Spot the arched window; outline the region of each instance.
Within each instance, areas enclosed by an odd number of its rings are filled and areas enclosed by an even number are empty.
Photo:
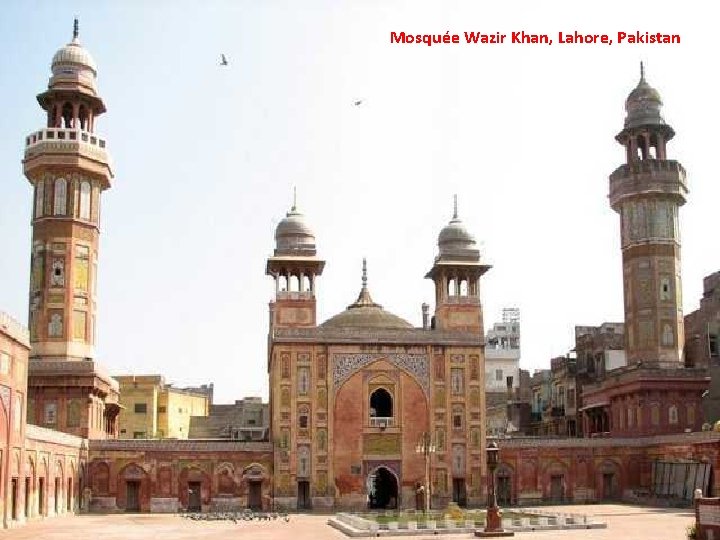
[[[298,409],[298,427],[302,429],[309,429],[309,421],[310,413],[309,409],[305,404]]]
[[[389,418],[393,417],[393,402],[391,394],[385,388],[378,388],[370,395],[370,416],[373,417]]]
[[[660,415],[660,409],[659,404],[655,403],[651,405],[651,423],[654,427],[659,425]]]
[[[73,108],[71,103],[67,102],[63,106],[62,110],[63,126],[61,127],[67,128],[72,128],[73,112]]]
[[[668,410],[668,420],[669,424],[677,424],[678,422],[678,411],[677,406],[673,405],[671,405]]]
[[[89,220],[90,218],[91,187],[89,182],[83,181],[80,185],[80,201],[79,217],[82,219]]]
[[[88,118],[87,111],[84,105],[81,105],[79,109],[79,118],[80,128],[83,130],[88,130]]]
[[[44,180],[40,180],[36,185],[35,217],[37,218],[42,217],[43,213],[44,205]]]
[[[464,279],[460,281],[459,294],[462,296],[467,296],[468,294],[468,280]]]
[[[299,280],[298,276],[292,275],[290,279],[288,290],[291,291],[296,292],[300,290],[299,287]]]
[[[53,211],[54,215],[65,215],[67,208],[67,181],[62,178],[55,179],[54,198],[54,207]]]

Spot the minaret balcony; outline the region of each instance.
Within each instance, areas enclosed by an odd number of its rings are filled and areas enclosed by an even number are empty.
[[[445,304],[466,305],[473,305],[480,306],[480,298],[476,296],[464,295],[449,295],[446,299]]]
[[[628,197],[644,194],[658,194],[675,196],[681,199],[681,205],[685,200],[685,195],[688,191],[685,168],[676,160],[666,160],[646,159],[627,164],[621,165],[610,176],[609,185],[610,189],[609,198],[613,208],[622,200]]]
[[[106,140],[91,132],[74,128],[45,128],[27,135],[23,163],[26,176],[34,170],[41,170],[48,166],[63,165],[78,167],[105,179],[105,188],[109,187],[113,176],[111,161],[106,145]]]
[[[314,293],[311,291],[278,291],[276,296],[278,300],[312,300],[314,297]]]

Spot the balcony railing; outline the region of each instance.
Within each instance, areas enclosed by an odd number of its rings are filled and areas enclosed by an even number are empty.
[[[96,134],[73,128],[47,128],[42,130],[32,133],[26,137],[26,149],[45,142],[76,142],[88,144],[97,147],[101,149],[105,149],[106,145],[105,139],[98,137]]]
[[[394,427],[394,417],[380,417],[374,416],[376,417],[370,417],[370,427],[384,428],[389,427]]]

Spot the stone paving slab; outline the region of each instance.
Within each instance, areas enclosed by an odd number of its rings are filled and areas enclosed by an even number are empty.
[[[229,522],[198,522],[172,515],[150,514],[116,514],[71,516],[35,521],[16,529],[0,531],[0,538],[12,540],[176,540],[228,540],[232,539],[283,540],[346,540],[345,535],[327,525],[328,515],[292,515],[289,523],[280,520],[267,522],[243,521],[236,524]],[[692,510],[662,509],[622,505],[587,505],[583,506],[560,506],[544,507],[548,512],[596,516],[599,520],[607,523],[607,529],[562,530],[526,532],[517,533],[515,537],[524,540],[540,539],[575,540],[628,540],[641,539],[664,540],[685,540],[685,528],[695,520]],[[469,532],[456,535],[443,535],[443,540],[468,539],[473,537]],[[405,537],[405,540],[412,538],[427,540],[427,536]]]

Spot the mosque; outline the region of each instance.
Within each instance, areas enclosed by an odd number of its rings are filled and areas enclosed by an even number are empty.
[[[359,294],[344,312],[318,323],[316,286],[325,266],[313,234],[295,204],[276,228],[274,254],[267,259],[266,274],[274,280],[275,294],[270,304],[268,358],[271,431],[270,442],[227,440],[118,440],[117,418],[121,411],[118,385],[95,358],[96,299],[101,195],[112,186],[113,174],[107,141],[96,133],[97,120],[106,110],[96,84],[97,66],[81,43],[76,22],[72,40],[53,56],[48,89],[37,96],[47,124],[26,137],[23,168],[33,193],[29,331],[8,316],[0,315],[0,514],[7,528],[28,520],[82,510],[168,512],[180,509],[276,508],[321,509],[422,508],[427,501],[443,509],[452,499],[462,505],[483,505],[486,499],[485,371],[481,277],[490,269],[455,210],[451,221],[439,232],[436,256],[425,276],[435,284],[435,307],[423,306],[423,324],[419,328],[386,310],[371,295],[367,267],[364,262]],[[684,168],[667,157],[666,144],[674,134],[659,114],[661,99],[643,77],[626,102],[626,124],[617,139],[626,149],[626,162],[611,175],[611,204],[620,214],[630,355],[655,370],[677,370],[683,330],[680,309],[680,258],[677,213],[687,191]],[[530,504],[546,500],[591,501],[609,498],[631,499],[653,484],[653,461],[694,460],[712,471],[718,466],[720,436],[710,431],[645,438],[630,435],[603,439],[533,440],[502,441],[498,477],[505,503]],[[589,412],[610,415],[618,401],[639,400],[658,390],[633,380],[603,390]],[[700,480],[704,492],[715,491],[720,475],[709,475]]]

